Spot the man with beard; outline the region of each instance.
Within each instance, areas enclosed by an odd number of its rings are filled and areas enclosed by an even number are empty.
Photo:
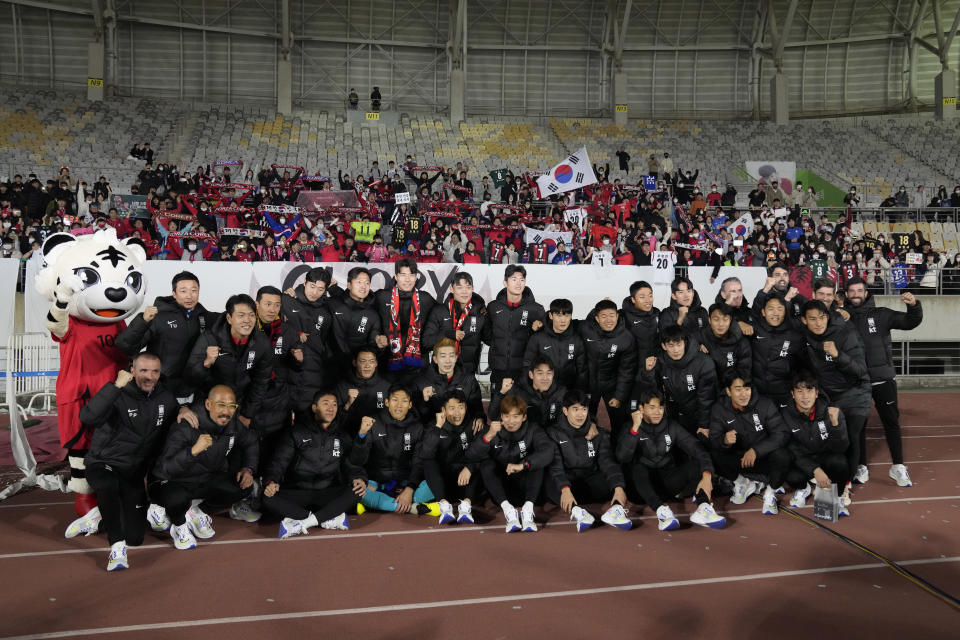
[[[923,317],[920,301],[911,293],[901,293],[901,299],[906,306],[906,312],[876,306],[873,296],[867,292],[865,282],[859,278],[852,278],[847,283],[846,298],[852,318],[851,325],[855,327],[863,342],[873,401],[883,426],[885,438],[892,457],[893,464],[888,473],[901,487],[912,486],[903,458],[896,380],[892,359],[890,330],[912,330],[921,324]],[[868,480],[864,443],[865,435],[861,435],[861,460],[856,472],[857,479],[862,483]]]
[[[443,304],[437,304],[430,314],[424,329],[423,339],[425,345],[433,346],[442,338],[448,338],[455,341],[458,358],[467,373],[475,374],[478,369],[483,343],[491,344],[491,323],[483,298],[475,293],[472,275],[466,272],[457,272],[454,277],[451,287],[452,293],[448,295]]]
[[[551,302],[547,317],[548,322],[543,330],[533,334],[528,341],[523,360],[523,367],[529,370],[537,358],[542,357],[550,361],[559,384],[567,388],[587,389],[588,374],[584,341],[574,329],[572,321],[573,304],[569,299],[556,299]]]
[[[199,282],[197,276],[184,270],[174,276],[172,282],[172,295],[157,297],[153,305],[145,308],[116,339],[115,346],[132,357],[145,348],[159,357],[163,365],[163,374],[167,387],[178,399],[181,404],[189,404],[194,388],[184,377],[188,358],[198,337],[213,328],[218,314],[208,312],[199,302]]]
[[[423,333],[428,318],[435,304],[434,299],[427,293],[416,288],[418,272],[417,263],[411,258],[407,257],[396,260],[394,284],[379,291],[376,298],[381,319],[382,335],[376,337],[376,344],[381,349],[386,349],[386,368],[395,381],[409,384],[415,379],[423,365],[425,354],[422,349]]]
[[[763,288],[757,292],[752,305],[754,320],[758,320],[760,316],[760,311],[767,297],[774,295],[781,297],[788,306],[788,315],[789,321],[799,328],[800,322],[800,310],[806,300],[795,287],[789,286],[789,271],[783,263],[778,262],[768,268],[768,276]]]
[[[760,394],[772,399],[781,407],[787,406],[790,401],[789,390],[792,378],[799,363],[804,343],[799,332],[794,329],[786,319],[786,304],[779,296],[768,296],[761,310],[761,319],[755,323],[756,329],[751,346],[752,374],[754,388]]]
[[[311,404],[311,415],[305,415],[285,431],[264,474],[265,483],[263,503],[264,509],[282,518],[279,535],[281,539],[306,534],[310,527],[319,526],[324,529],[349,530],[347,512],[353,510],[366,491],[366,475],[363,469],[350,462],[350,449],[354,439],[342,429],[337,400],[333,392],[321,390],[316,393]]]
[[[586,321],[579,325],[580,334],[584,341],[587,355],[588,383],[592,412],[594,416],[602,398],[605,402],[613,437],[617,437],[621,429],[625,427],[626,413],[622,407],[627,404],[637,373],[637,361],[636,344],[619,313],[616,303],[608,299],[599,301]]]
[[[385,402],[390,384],[378,371],[377,351],[369,347],[362,347],[355,354],[352,361],[352,371],[340,379],[335,390],[338,402],[344,415],[343,424],[348,433],[355,434],[358,430],[363,416],[372,415],[385,408]]]
[[[182,550],[196,547],[196,538],[209,539],[215,535],[210,515],[200,508],[201,504],[218,509],[240,502],[249,492],[252,487],[258,461],[257,439],[253,431],[240,424],[236,415],[238,407],[234,393],[227,385],[217,385],[210,389],[199,416],[199,428],[195,428],[184,419],[172,427],[153,471],[156,481],[150,490],[162,507],[161,517],[170,524],[169,530],[176,548]],[[231,458],[231,452],[240,455],[239,472]]]
[[[116,381],[105,385],[80,412],[80,420],[94,429],[91,445],[85,459],[86,478],[96,494],[98,505],[67,528],[65,536],[71,538],[82,533],[89,535],[95,533],[101,521],[107,531],[111,549],[107,566],[108,571],[128,568],[127,547],[142,545],[146,524],[145,514],[147,501],[144,485],[146,470],[171,423],[177,418],[175,397],[159,382],[163,365],[157,356],[149,352],[142,352],[134,358],[131,369],[118,372]]]
[[[696,336],[702,328],[708,325],[708,314],[702,306],[698,293],[694,290],[692,282],[688,278],[681,276],[674,279],[671,283],[671,301],[669,307],[661,311],[659,321],[661,331],[668,327],[676,325],[680,326],[691,336]]]
[[[855,469],[861,459],[861,433],[864,428],[869,412],[871,400],[871,386],[863,346],[858,334],[831,318],[825,305],[821,301],[811,300],[803,305],[801,319],[805,328],[803,334],[805,342],[804,355],[806,366],[817,376],[822,390],[830,397],[831,403],[843,412],[847,424],[850,445],[847,451],[849,469]],[[844,501],[849,500],[849,485],[844,491]]]
[[[343,295],[332,297],[329,301],[329,307],[332,314],[334,359],[337,371],[345,374],[350,371],[352,354],[365,347],[375,347],[378,336],[382,335],[380,317],[377,308],[375,295],[371,295],[371,273],[366,267],[352,267],[347,276],[347,288]]]

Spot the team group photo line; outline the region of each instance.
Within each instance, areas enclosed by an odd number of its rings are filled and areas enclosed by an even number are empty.
[[[419,264],[411,256],[397,259],[385,288],[371,290],[372,271],[357,265],[338,283],[324,267],[309,268],[300,283],[285,290],[271,285],[229,296],[221,313],[199,304],[201,286],[229,287],[228,283],[204,283],[187,269],[172,277],[170,294],[145,302],[144,243],[107,229],[81,236],[55,232],[44,240],[37,289],[51,300],[45,324],[61,350],[56,412],[61,443],[67,450],[77,517],[64,532],[67,538],[106,532],[110,545],[107,570],[129,568],[128,548],[142,545],[148,528],[170,537],[174,548],[186,551],[215,536],[215,515],[267,526],[281,538],[308,534],[312,528],[346,530],[367,511],[437,518],[440,525],[470,526],[479,518],[503,523],[506,532],[536,532],[546,518],[568,518],[580,533],[602,524],[626,531],[647,507],[661,530],[677,530],[690,498],[689,523],[718,530],[727,526],[719,496],[738,506],[755,494],[763,514],[777,515],[781,499],[800,509],[817,495],[833,495],[834,516],[851,516],[852,486],[869,482],[864,426],[875,404],[893,462],[883,482],[912,485],[903,457],[890,331],[915,329],[922,321],[921,302],[910,292],[901,293],[902,310],[879,306],[862,278],[814,280],[810,300],[792,286],[787,264],[774,262],[753,301],[747,301],[739,278],[726,278],[712,304],[701,300],[690,279],[677,275],[670,284],[669,306],[655,308],[653,284],[625,281],[621,290],[601,291],[591,312],[575,320],[570,299],[538,300],[524,265],[507,264],[501,290],[489,301],[477,294],[470,272],[454,272],[448,296],[441,300],[418,288]],[[479,376],[489,374],[489,401],[484,403]]]

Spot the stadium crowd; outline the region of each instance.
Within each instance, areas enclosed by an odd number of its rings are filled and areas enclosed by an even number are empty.
[[[670,156],[649,159],[648,175],[657,180],[646,189],[641,174],[634,185],[612,177],[609,165],[595,168],[598,183],[557,196],[541,197],[532,173],[476,176],[462,162],[453,167],[421,166],[411,157],[351,177],[339,171],[336,178],[308,174],[303,168],[274,165],[255,173],[240,161],[217,162],[191,172],[163,162],[154,163],[150,145],[134,145],[129,158],[146,163],[130,192],[145,196],[143,215],[129,215],[104,175],[93,182],[71,174],[68,166],[44,183],[34,174],[0,182],[0,216],[3,226],[2,256],[28,259],[50,233],[66,230],[79,235],[112,225],[121,237],[141,237],[152,259],[204,261],[392,262],[407,255],[421,262],[568,264],[598,262],[649,266],[657,251],[669,251],[676,266],[769,266],[778,262],[844,283],[848,278],[862,277],[874,291],[893,284],[892,270],[899,264],[907,286],[918,292],[933,291],[942,275],[944,292],[960,292],[960,255],[939,255],[918,229],[905,243],[883,234],[851,236],[849,215],[815,217],[816,192],[798,183],[785,192],[776,180],[760,182],[747,196],[748,207],[738,210],[734,185],[699,187],[699,172],[674,166]],[[937,194],[937,204],[960,203],[960,185],[951,196]],[[311,206],[313,191],[330,191],[323,206]],[[854,187],[846,198],[849,213],[861,203]],[[921,256],[908,265],[908,253]],[[411,199],[398,204],[398,193]]]
[[[127,547],[142,544],[147,526],[170,535],[177,550],[215,536],[213,515],[225,511],[234,519],[256,523],[264,513],[279,523],[280,538],[306,534],[312,528],[344,530],[364,510],[437,516],[441,525],[474,523],[473,509],[489,499],[502,511],[506,532],[536,532],[535,503],[553,502],[584,532],[597,522],[630,530],[629,504],[655,512],[661,531],[680,526],[668,502],[691,497],[697,505],[690,517],[692,524],[723,529],[727,520],[713,505],[719,493],[739,505],[757,493],[765,514],[778,514],[778,493],[792,488],[790,506],[803,507],[815,489],[837,487],[839,514],[850,516],[851,482],[868,482],[864,426],[873,401],[880,415],[892,460],[889,475],[900,487],[912,484],[903,459],[889,331],[913,329],[922,321],[921,303],[911,292],[901,294],[906,312],[878,306],[861,278],[849,278],[840,300],[833,280],[817,279],[809,301],[791,285],[787,264],[771,264],[765,284],[750,303],[736,277],[725,280],[715,301],[707,304],[682,275],[672,282],[669,307],[654,308],[652,286],[641,280],[600,300],[586,318],[574,319],[570,300],[538,301],[523,265],[507,265],[502,290],[490,301],[476,294],[470,273],[457,272],[444,300],[416,288],[420,265],[407,255],[393,262],[394,278],[382,290],[371,291],[371,272],[354,266],[343,283],[333,282],[327,269],[313,267],[296,288],[261,287],[255,299],[243,293],[231,296],[220,314],[199,304],[201,282],[187,270],[174,276],[170,295],[157,298],[122,331],[111,348],[132,363],[88,401],[79,418],[93,433],[90,451],[71,451],[71,456],[85,456],[85,475],[100,505],[69,525],[67,538],[105,528],[111,545],[107,570],[128,568]],[[484,346],[488,346],[491,398],[485,406],[477,376]]]

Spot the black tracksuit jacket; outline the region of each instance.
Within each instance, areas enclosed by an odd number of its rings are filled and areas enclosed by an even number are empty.
[[[472,306],[469,314],[460,329],[466,334],[460,344],[460,361],[468,372],[474,373],[478,370],[483,343],[490,344],[492,327],[484,299],[474,292],[472,299]],[[456,339],[456,332],[448,304],[453,298],[450,293],[444,302],[436,304],[428,317],[423,333],[423,343],[425,350],[432,351],[435,344],[442,338]],[[458,315],[462,313],[462,309],[457,310]]]
[[[580,428],[573,428],[565,416],[561,414],[557,421],[546,432],[555,445],[554,459],[550,467],[550,472],[560,489],[570,486],[571,481],[599,472],[607,479],[610,491],[617,487],[625,487],[623,472],[615,457],[609,433],[600,429],[598,435],[591,440],[585,439],[589,429],[589,421]]]
[[[618,317],[617,323],[613,331],[604,331],[596,321],[592,312],[589,317],[578,325],[578,331],[584,340],[587,357],[589,389],[591,394],[600,394],[609,400],[615,397],[623,404],[627,402],[637,374],[637,351],[636,344],[622,317]]]
[[[664,353],[658,357],[657,366],[651,371],[647,371],[644,366],[641,382],[648,386],[656,386],[666,394],[668,403],[667,407],[669,416],[691,430],[708,427],[711,407],[717,396],[717,381],[714,363],[707,355],[700,352],[695,341],[688,341],[685,353],[679,360],[673,360]]]
[[[813,477],[813,470],[819,466],[814,456],[826,453],[843,453],[849,448],[849,440],[846,423],[843,412],[839,412],[838,426],[833,426],[827,410],[830,405],[824,398],[818,397],[812,416],[800,412],[792,402],[780,411],[789,439],[788,446],[794,457],[794,465],[800,468],[808,477]]]
[[[757,394],[754,389],[749,403],[745,409],[739,410],[734,408],[729,397],[723,396],[712,406],[709,432],[710,445],[717,451],[733,451],[741,454],[753,448],[758,458],[763,458],[775,450],[786,446],[789,436],[779,412],[778,407],[770,400]],[[732,429],[737,432],[737,440],[732,446],[724,442],[725,434]]]
[[[535,321],[545,322],[545,313],[543,307],[537,303],[531,290],[528,286],[523,293],[519,305],[515,307],[508,305],[506,289],[502,289],[494,300],[488,306],[488,313],[491,323],[491,340],[488,361],[492,371],[515,379],[522,376],[523,362],[527,344],[533,333],[532,327]]]
[[[366,469],[369,479],[382,484],[392,481],[400,481],[415,489],[423,478],[422,467],[414,462],[423,435],[424,427],[417,412],[411,409],[403,420],[397,422],[386,409],[375,415],[375,423],[365,437],[356,436],[351,462]]]
[[[873,295],[869,295],[859,307],[849,304],[843,308],[851,313],[851,322],[856,328],[863,343],[869,377],[872,383],[895,378],[893,363],[890,331],[894,329],[901,330],[911,330],[920,325],[923,319],[923,312],[919,298],[913,306],[907,306],[907,312],[897,311],[889,308],[876,306]]]
[[[588,388],[588,371],[585,346],[583,339],[576,331],[573,323],[561,334],[555,333],[548,319],[542,330],[533,334],[527,343],[522,363],[524,371],[528,371],[535,359],[539,356],[546,357],[553,365],[556,377],[563,386],[584,389]]]
[[[554,458],[554,443],[539,425],[526,420],[516,432],[510,432],[503,427],[494,438],[488,442],[483,435],[475,439],[467,452],[468,461],[480,463],[490,458],[501,467],[511,464],[522,464],[529,470],[548,469]]]
[[[623,430],[616,448],[616,458],[621,464],[628,465],[642,464],[651,469],[659,469],[678,465],[682,460],[678,452],[698,462],[701,471],[714,472],[713,463],[706,449],[678,423],[664,416],[659,424],[653,425],[643,421],[636,433],[632,428]]]
[[[247,468],[256,473],[259,460],[259,440],[255,431],[245,427],[235,417],[222,429],[211,420],[205,409],[198,414],[200,424],[199,429],[194,429],[186,421],[180,421],[171,427],[161,454],[153,468],[153,473],[159,480],[200,483],[207,481],[215,476],[228,473],[235,466],[230,464],[230,455],[235,454],[240,456],[239,468]],[[191,449],[201,434],[210,434],[213,439],[213,445],[194,457]]]
[[[359,478],[367,482],[366,472],[360,467],[351,463],[350,454],[355,438],[341,429],[338,419],[324,429],[312,416],[299,419],[297,423],[286,429],[278,441],[272,458],[264,469],[264,483],[276,482],[283,487],[299,489],[320,490],[335,486],[344,486]]]

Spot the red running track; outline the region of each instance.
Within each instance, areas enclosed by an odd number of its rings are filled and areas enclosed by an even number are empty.
[[[529,638],[535,633],[561,639],[600,636],[648,637],[782,638],[837,637],[955,637],[957,611],[863,553],[788,515],[762,516],[756,500],[741,506],[716,503],[731,521],[723,532],[687,526],[671,534],[659,532],[648,509],[641,512],[634,531],[623,532],[603,527],[579,535],[554,507],[537,510],[546,527],[536,534],[503,534],[501,518],[489,504],[479,526],[438,528],[434,519],[378,514],[353,517],[351,532],[319,532],[285,541],[276,540],[276,525],[248,525],[215,516],[216,538],[189,552],[174,551],[168,537],[148,537],[144,547],[130,550],[131,570],[110,575],[104,571],[107,550],[104,536],[66,540],[61,535],[73,512],[66,495],[33,491],[0,503],[0,567],[5,583],[0,604],[0,637],[261,638],[315,637],[354,638]],[[946,591],[960,592],[960,396],[953,394],[902,394],[906,458],[916,486],[901,489],[885,476],[890,460],[879,428],[868,429],[872,482],[856,489],[851,517],[833,525],[836,530],[886,556]]]

